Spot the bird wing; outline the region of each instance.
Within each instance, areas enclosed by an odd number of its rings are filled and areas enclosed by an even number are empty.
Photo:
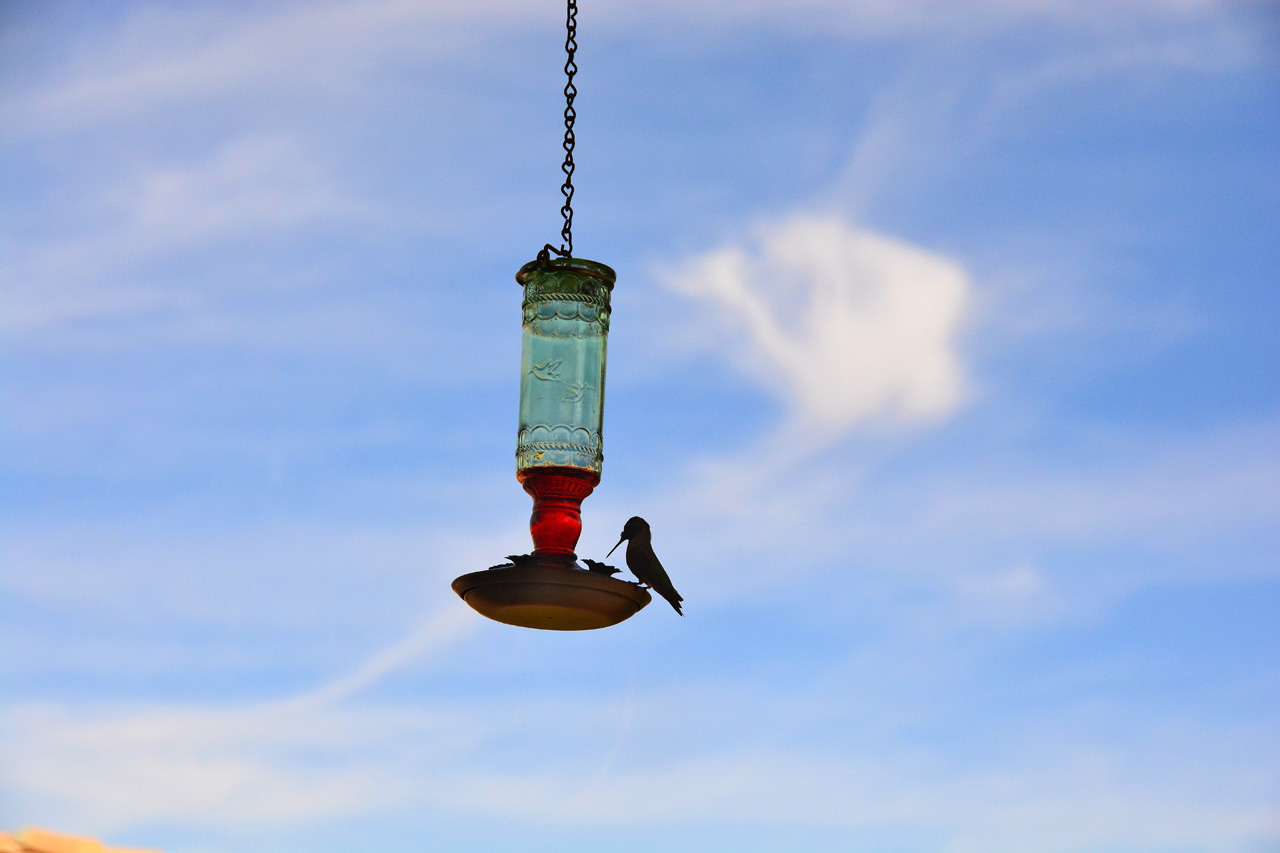
[[[656,592],[669,602],[679,615],[683,615],[681,608],[681,603],[683,599],[676,590],[664,568],[654,553],[650,550],[632,571],[641,581],[647,584]],[[642,570],[637,573],[636,568]]]

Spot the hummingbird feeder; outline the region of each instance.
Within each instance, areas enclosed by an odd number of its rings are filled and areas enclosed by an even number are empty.
[[[516,478],[533,500],[530,530],[534,547],[532,553],[508,558],[512,562],[457,577],[451,586],[468,605],[486,617],[511,625],[552,630],[584,630],[606,627],[625,620],[648,604],[652,597],[642,586],[611,577],[617,570],[591,559],[582,567],[575,552],[581,530],[580,504],[600,482],[603,458],[602,431],[610,300],[616,277],[610,266],[573,256],[572,223],[575,72],[576,0],[567,1],[564,163],[562,247],[547,245],[515,275],[524,289],[519,418],[516,453]]]

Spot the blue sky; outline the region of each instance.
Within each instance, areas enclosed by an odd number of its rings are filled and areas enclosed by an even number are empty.
[[[3,9],[3,327],[5,406],[1,829],[33,823],[177,853],[374,850],[969,851],[1268,851],[1280,846],[1280,571],[1280,395],[1276,381],[1280,136],[1275,14],[1260,4],[1194,2],[584,2],[580,15],[576,253],[616,268],[602,485],[584,506],[583,556],[602,556],[629,515],[645,515],[688,615],[657,606],[610,630],[561,635],[488,623],[455,598],[448,581],[526,548],[529,501],[513,479],[520,297],[513,273],[558,232],[562,8],[549,2],[387,3],[9,3]]]

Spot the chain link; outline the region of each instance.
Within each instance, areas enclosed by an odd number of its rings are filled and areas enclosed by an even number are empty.
[[[546,262],[552,252],[564,257],[572,256],[573,247],[572,232],[573,213],[572,204],[574,189],[572,180],[575,167],[573,155],[576,140],[574,130],[576,115],[574,103],[577,93],[574,77],[578,69],[575,60],[577,46],[576,37],[576,26],[577,0],[567,0],[566,28],[567,32],[565,46],[567,58],[564,68],[567,78],[564,90],[566,105],[564,112],[565,131],[562,145],[565,155],[561,168],[566,178],[560,190],[565,201],[560,210],[564,221],[561,233],[563,243],[559,248],[547,243],[538,254],[538,260]]]

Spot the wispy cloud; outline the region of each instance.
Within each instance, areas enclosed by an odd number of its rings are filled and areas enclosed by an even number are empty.
[[[236,139],[215,154],[209,161],[189,166],[162,167],[140,176],[139,185],[126,192],[117,191],[109,201],[117,203],[136,234],[159,243],[183,243],[213,234],[250,233],[266,228],[285,227],[319,219],[358,216],[362,211],[340,195],[331,176],[325,174],[295,140],[282,137]]]
[[[45,333],[68,322],[98,317],[118,317],[166,311],[204,309],[217,295],[161,282],[149,285],[130,280],[140,265],[186,251],[203,249],[216,240],[247,241],[317,223],[366,221],[374,215],[370,206],[350,198],[340,190],[332,177],[294,139],[275,137],[234,139],[203,162],[159,165],[143,169],[129,179],[75,197],[81,216],[93,224],[14,245],[4,274],[7,280],[3,325],[10,335]],[[235,288],[225,283],[221,289],[224,296]]]
[[[48,816],[70,816],[77,826],[101,830],[174,821],[211,831],[412,809],[427,818],[467,816],[515,822],[519,831],[680,826],[696,821],[804,831],[836,828],[909,839],[927,835],[947,850],[1084,851],[1105,843],[1147,848],[1190,844],[1204,850],[1231,850],[1267,838],[1273,828],[1258,806],[1268,797],[1266,782],[1246,772],[1240,743],[1224,733],[1195,730],[1175,720],[1147,728],[1138,755],[1097,742],[1082,750],[1062,741],[1088,741],[1088,724],[1069,713],[1048,714],[1004,733],[985,759],[954,765],[954,757],[925,746],[898,748],[884,741],[830,732],[832,718],[853,726],[859,716],[886,713],[880,702],[860,711],[853,695],[734,683],[666,690],[637,697],[621,761],[592,776],[613,741],[608,734],[623,707],[618,698],[540,695],[506,711],[465,701],[438,701],[413,707],[281,703],[240,707],[99,708],[74,713],[49,705],[21,707],[9,720],[18,737],[8,751],[9,779],[23,782],[24,802]],[[533,767],[496,758],[486,744],[523,741],[522,755],[550,751]],[[577,720],[574,746],[536,733],[559,729],[570,718]],[[820,730],[841,757],[796,742]],[[891,681],[874,680],[863,687],[893,691]],[[768,733],[740,727],[771,719]],[[1197,770],[1208,756],[1219,762],[1209,774]],[[735,731],[732,745],[721,744],[724,725]],[[918,710],[897,707],[919,728]],[[897,722],[869,719],[872,731]]]
[[[1268,52],[1263,21],[1251,18],[1247,10],[1216,2],[1057,3],[1053,2],[1012,2],[983,4],[942,4],[950,8],[936,10],[935,24],[955,14],[954,26],[940,26],[936,49],[895,71],[874,95],[860,131],[825,196],[827,203],[860,221],[924,193],[939,179],[952,176],[1028,125],[1026,116],[1050,99],[1108,80],[1107,98],[1133,99],[1173,75],[1191,75],[1207,80],[1263,62]],[[1047,43],[1041,56],[1015,65],[993,60],[999,53],[974,52],[974,44],[982,41],[982,27],[971,27],[976,20],[999,29],[1006,25],[1028,26],[1035,22],[1078,27],[1085,37],[1062,45]]]
[[[382,752],[390,735],[431,737],[439,751],[449,749],[437,715],[416,711],[365,709],[350,711],[339,706],[393,673],[428,658],[475,628],[476,623],[459,603],[423,621],[402,640],[372,656],[349,673],[302,694],[276,701],[228,707],[152,707],[88,718],[51,705],[35,705],[14,709],[9,725],[23,734],[6,752],[12,779],[28,798],[94,824],[115,827],[160,820],[189,819],[200,822],[296,820],[378,810],[389,803],[386,774],[375,767],[350,766],[331,753],[361,745]],[[299,766],[299,759],[315,751],[325,755],[324,769],[316,773]]]
[[[492,35],[519,27],[555,28],[561,22],[540,4],[523,0],[488,0],[468,3],[379,0],[372,2],[327,2],[238,14],[211,7],[177,14],[158,7],[139,6],[108,40],[76,46],[84,55],[72,75],[8,92],[6,133],[30,136],[130,120],[142,112],[168,106],[228,97],[256,97],[309,90],[358,91],[369,85],[372,73],[404,58],[435,59],[461,55]],[[820,33],[858,41],[934,34],[950,41],[1044,21],[1086,30],[1131,30],[1135,25],[1214,21],[1229,11],[1229,4],[1195,0],[1135,0],[1110,4],[1001,0],[882,2],[878,0],[806,0],[794,3],[777,0],[642,3],[620,0],[592,7],[583,24],[622,30],[658,16],[691,27],[717,30],[768,27],[800,34]],[[1152,58],[1180,60],[1183,55],[1174,50]],[[9,40],[25,37],[25,30],[16,27]]]
[[[473,613],[451,602],[444,613],[424,621],[405,638],[371,657],[354,670],[312,691],[294,698],[291,702],[303,705],[319,705],[346,700],[369,688],[399,670],[466,634],[478,625]]]
[[[791,219],[762,229],[756,248],[726,247],[693,259],[667,277],[671,285],[683,293],[710,303],[720,314],[731,335],[723,351],[770,394],[788,405],[793,426],[811,434],[811,438],[838,436],[859,423],[877,419],[907,422],[935,420],[953,412],[963,399],[966,372],[957,346],[971,292],[969,280],[957,263],[891,239],[854,228],[839,218],[810,216]]]
[[[1257,557],[1229,562],[1199,559],[1244,536],[1273,541],[1280,518],[1280,460],[1275,452],[1276,423],[1265,421],[1157,442],[1140,433],[1112,437],[1076,462],[1003,457],[993,447],[964,464],[902,468],[899,442],[864,433],[861,441],[789,454],[772,453],[773,432],[730,453],[697,461],[661,492],[624,497],[630,506],[641,502],[671,563],[688,567],[686,598],[705,602],[751,600],[769,590],[790,589],[803,578],[820,579],[831,598],[865,595],[873,588],[895,601],[914,594],[928,597],[931,625],[943,631],[970,624],[1051,624],[1101,612],[1138,590],[1164,585],[1276,577],[1274,562]],[[622,518],[628,509],[607,495],[601,511]],[[1095,554],[1086,563],[1061,558],[1065,550]]]
[[[536,12],[531,4],[498,0],[481,3],[421,3],[408,0],[385,0],[369,3],[331,2],[279,8],[266,12],[242,14],[211,8],[178,15],[156,7],[139,9],[103,44],[91,46],[89,60],[79,64],[76,74],[11,94],[9,133],[40,134],[133,120],[142,112],[232,96],[262,98],[319,87],[330,94],[364,86],[364,71],[408,54],[433,58],[464,51],[468,33],[465,24],[488,20],[509,25]]]

